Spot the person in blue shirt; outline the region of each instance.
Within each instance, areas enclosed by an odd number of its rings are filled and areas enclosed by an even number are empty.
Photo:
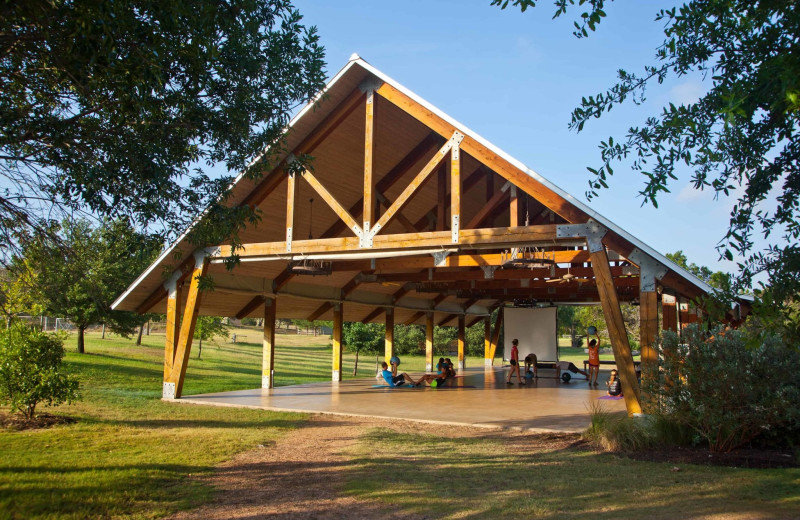
[[[399,386],[407,382],[414,386],[415,382],[408,374],[404,373],[394,376],[392,374],[387,363],[383,361],[382,366],[382,375],[385,381],[392,387]]]

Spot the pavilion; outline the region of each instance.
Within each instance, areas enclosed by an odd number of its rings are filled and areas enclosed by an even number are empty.
[[[484,321],[487,364],[494,358],[505,305],[601,303],[629,413],[641,412],[632,356],[619,302],[639,301],[642,364],[646,367],[657,361],[653,345],[660,328],[678,330],[681,323],[696,321],[699,310],[689,308],[688,302],[712,290],[708,285],[361,59],[354,54],[314,101],[297,114],[286,129],[284,148],[270,151],[275,167],[255,181],[240,174],[225,204],[257,207],[262,221],[241,231],[242,248],[234,251],[229,242],[196,249],[183,234],[112,304],[115,310],[167,313],[163,395],[167,399],[180,399],[197,315],[264,317],[262,388],[273,388],[275,319],[333,320],[332,381],[341,381],[343,321],[386,322],[386,358],[392,356],[394,323],[425,325],[427,368],[433,364],[433,325],[458,327],[458,368],[463,369],[465,327]],[[314,156],[309,168],[290,168],[298,156]],[[212,276],[214,292],[201,291],[198,276]],[[242,261],[230,272],[225,260],[237,253]],[[491,313],[499,308],[494,328]]]

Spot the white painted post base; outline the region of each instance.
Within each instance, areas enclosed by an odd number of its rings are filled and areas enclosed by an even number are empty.
[[[273,388],[273,379],[272,375],[262,375],[262,389],[269,389]]]
[[[332,381],[335,382],[341,382],[342,380],[341,376],[341,372],[338,370],[333,370],[332,373]]]
[[[176,388],[175,383],[168,382],[164,382],[163,385],[162,395],[162,399],[166,399],[173,400],[175,399],[175,392]]]
[[[432,365],[426,363],[426,373],[431,373],[432,371]]]
[[[461,360],[459,361],[458,362],[458,370],[460,371],[464,369],[465,367],[465,361]]]
[[[485,358],[485,366],[489,367],[493,366],[493,359],[489,358]]]

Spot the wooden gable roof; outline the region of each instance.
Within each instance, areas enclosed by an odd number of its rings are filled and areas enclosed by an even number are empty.
[[[585,239],[569,231],[568,224],[586,224],[603,232],[602,243],[608,248],[614,285],[622,301],[639,298],[641,267],[669,293],[690,298],[711,290],[707,285],[555,185],[354,55],[317,98],[294,117],[287,129],[285,150],[271,158],[275,167],[256,182],[241,176],[234,181],[228,205],[251,204],[261,209],[261,223],[242,230],[242,263],[229,272],[221,261],[232,252],[226,243],[205,250],[216,289],[204,297],[199,314],[243,317],[262,315],[264,296],[278,295],[277,317],[331,320],[333,302],[346,302],[344,321],[376,321],[385,309],[394,308],[396,323],[421,323],[426,312],[434,312],[436,324],[453,325],[458,315],[485,316],[497,305],[517,300],[580,304],[599,300]],[[194,249],[183,234],[114,303],[114,309],[164,313],[166,306],[165,281],[170,278],[185,281],[194,264]],[[330,265],[331,274],[322,276],[298,275],[288,271],[292,264],[305,261]],[[508,269],[511,257],[547,256],[554,266]],[[286,173],[286,163],[302,153],[313,156],[312,167],[295,178]]]

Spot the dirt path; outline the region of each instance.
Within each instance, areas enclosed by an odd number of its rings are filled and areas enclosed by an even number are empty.
[[[173,516],[174,520],[197,519],[251,519],[255,518],[304,519],[309,518],[394,519],[426,518],[407,514],[394,514],[383,505],[360,500],[343,494],[345,472],[340,470],[349,464],[349,457],[341,455],[344,450],[355,443],[365,429],[376,427],[390,428],[399,432],[433,433],[439,436],[458,437],[490,437],[502,435],[518,446],[530,450],[542,449],[542,443],[570,444],[576,440],[574,436],[535,436],[541,440],[531,446],[529,435],[474,428],[443,427],[436,425],[384,420],[316,415],[302,427],[292,431],[277,443],[241,454],[220,466],[205,481],[216,489],[213,501],[197,509]],[[521,437],[528,437],[523,444]]]

